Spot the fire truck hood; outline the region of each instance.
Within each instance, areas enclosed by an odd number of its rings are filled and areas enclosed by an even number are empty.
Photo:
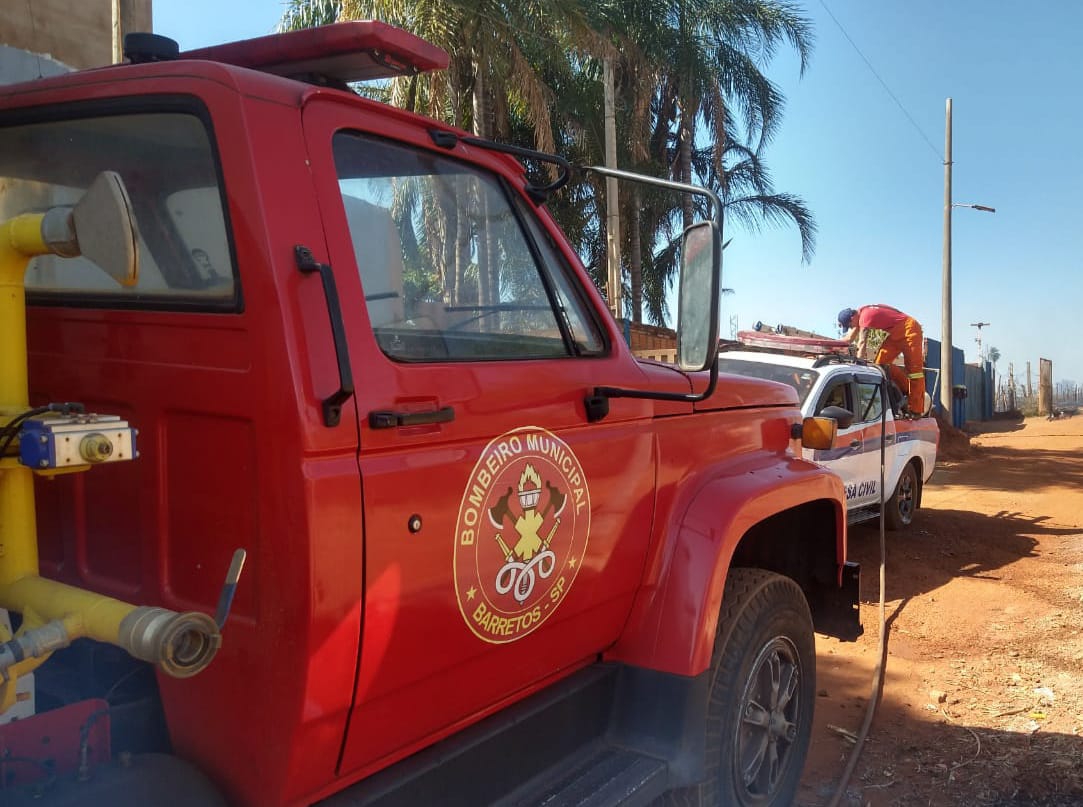
[[[714,392],[706,400],[694,404],[694,411],[709,411],[766,406],[775,407],[798,407],[798,399],[795,390],[786,384],[743,376],[720,373]],[[673,392],[698,392],[706,389],[709,382],[709,372],[687,373],[682,372],[672,365],[658,362],[640,360],[640,366],[648,378],[651,389]],[[657,415],[674,414],[689,410],[689,404],[681,402],[657,401]]]

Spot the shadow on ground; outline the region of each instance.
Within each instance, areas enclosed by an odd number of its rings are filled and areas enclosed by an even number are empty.
[[[1083,773],[1078,763],[1083,757],[1083,737],[1059,733],[1006,731],[977,726],[971,727],[950,718],[950,710],[942,711],[938,720],[915,719],[904,705],[885,701],[879,706],[871,734],[840,802],[845,807],[915,807],[959,805],[993,807],[1079,807],[1083,802]],[[822,746],[806,769],[797,801],[798,807],[824,807],[835,793],[853,744],[818,719],[812,742],[836,745],[837,754],[824,754]],[[835,691],[845,688],[834,673],[828,671],[819,675],[818,687]],[[864,702],[853,704],[851,725],[856,728]]]
[[[1002,413],[995,415],[993,419],[985,421],[968,421],[965,425],[965,430],[968,434],[975,435],[994,433],[1012,432],[1022,430],[1025,425],[1025,418],[1020,412]]]
[[[929,484],[956,485],[969,485],[985,489],[1010,491],[1035,490],[1048,485],[1083,485],[1083,458],[1073,449],[1058,450],[1018,449],[997,446],[983,445],[977,449],[979,458],[971,462],[981,462],[982,473],[963,473],[957,468],[938,468]],[[1080,433],[1066,434],[1046,438],[1071,440],[1074,446],[1083,435],[1082,428]],[[1083,427],[1083,418],[1079,425]]]
[[[938,588],[953,579],[963,576],[997,581],[999,569],[1024,557],[1033,557],[1037,541],[1034,536],[1081,534],[1080,528],[1048,526],[1046,517],[1031,518],[1018,513],[1002,512],[993,516],[962,510],[919,510],[910,531],[904,532],[887,532],[886,539],[888,572],[886,600],[903,600],[896,613],[912,598]],[[861,599],[865,602],[878,602],[879,536],[877,522],[852,527],[849,533],[849,558],[860,563],[862,568]],[[980,545],[967,536],[982,535]]]

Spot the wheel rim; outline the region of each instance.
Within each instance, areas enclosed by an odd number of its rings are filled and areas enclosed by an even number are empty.
[[[743,804],[760,804],[771,799],[785,774],[791,758],[791,749],[798,736],[798,716],[801,707],[799,693],[802,672],[797,648],[787,637],[779,636],[767,642],[758,655],[745,686],[741,702],[740,721],[737,729],[736,756],[738,790]]]
[[[904,524],[909,524],[912,518],[914,510],[915,486],[915,479],[912,471],[908,467],[899,482],[899,488],[897,498],[897,507],[900,518]]]

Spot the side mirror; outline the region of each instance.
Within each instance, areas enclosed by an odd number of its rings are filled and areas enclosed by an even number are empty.
[[[55,207],[45,212],[41,226],[42,239],[50,252],[65,257],[83,256],[95,264],[122,286],[132,286],[137,283],[139,270],[138,233],[130,199],[119,174],[106,170],[98,175],[83,196],[74,207]]]
[[[837,406],[827,406],[819,414],[820,417],[829,418],[837,422],[839,428],[844,429],[848,428],[852,425],[855,415],[847,409]]]
[[[697,371],[709,368],[714,362],[717,355],[721,280],[721,238],[718,226],[713,222],[705,221],[692,226],[685,231],[682,242],[679,279],[677,331],[677,365],[684,371]]]
[[[799,437],[804,448],[817,449],[828,449],[833,447],[837,433],[838,423],[834,418],[822,417],[806,417],[800,425],[794,424],[791,436]]]

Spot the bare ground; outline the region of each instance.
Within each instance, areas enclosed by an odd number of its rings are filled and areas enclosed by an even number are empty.
[[[855,806],[963,805],[1064,807],[1083,804],[1083,416],[1060,420],[992,421],[967,444],[956,434],[924,492],[923,507],[909,533],[888,533],[886,575],[889,652],[884,691],[867,743],[841,804]],[[862,564],[861,611],[866,634],[853,644],[817,636],[818,695],[812,746],[797,802],[802,807],[820,807],[830,802],[852,745],[844,733],[859,731],[870,694],[877,655],[879,542],[877,528],[862,526],[850,531],[850,556]]]

